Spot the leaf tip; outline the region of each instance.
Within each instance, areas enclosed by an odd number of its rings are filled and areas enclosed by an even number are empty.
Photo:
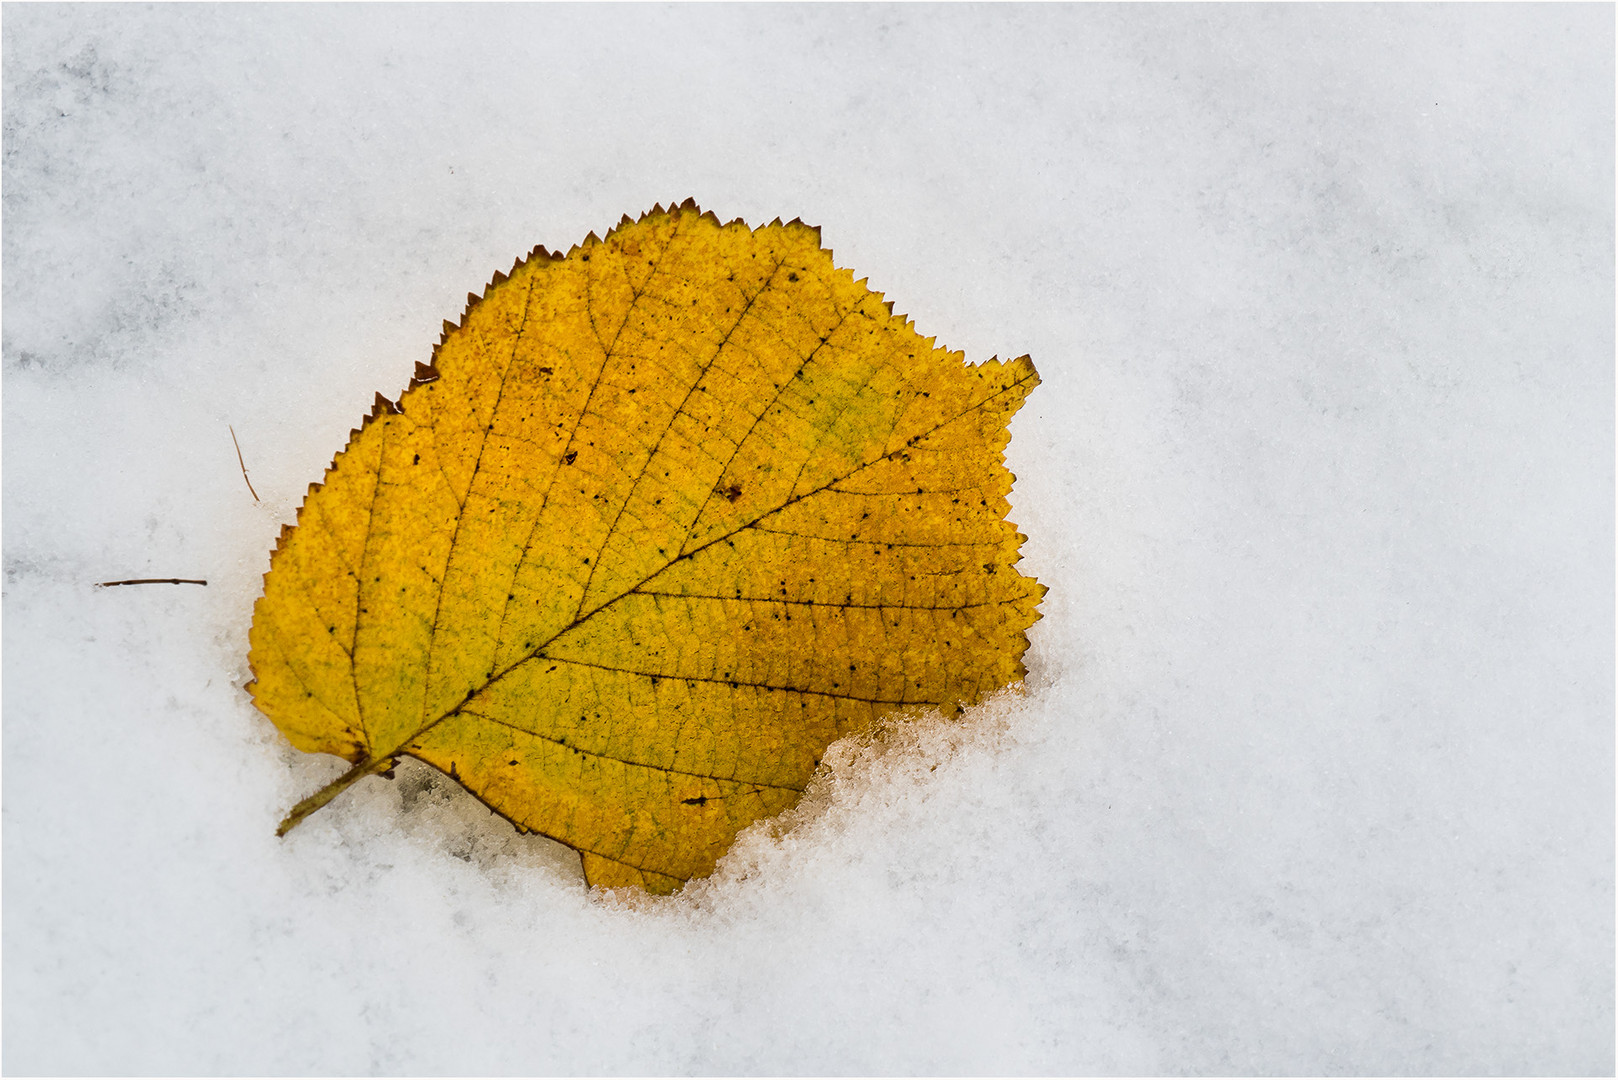
[[[1031,382],[1032,386],[1039,386],[1042,380],[1029,354],[1024,354],[1008,362],[1012,366],[1020,369],[1025,368],[1026,372],[1020,376],[1021,380]]]

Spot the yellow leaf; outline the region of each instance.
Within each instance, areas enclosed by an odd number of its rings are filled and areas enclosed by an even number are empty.
[[[282,833],[355,781],[409,755],[444,771],[513,824],[577,848],[589,883],[668,892],[711,871],[741,828],[794,804],[829,743],[899,709],[964,706],[1024,675],[1021,659],[1044,587],[1015,571],[1021,537],[1004,518],[1012,478],[1002,461],[1009,419],[1038,380],[1029,358],[972,366],[925,338],[821,247],[818,230],[801,224],[725,225],[687,200],[555,256],[539,248],[470,303],[396,404],[381,398],[280,537],[251,626],[252,699],[300,750],[340,755],[355,767],[292,811]]]

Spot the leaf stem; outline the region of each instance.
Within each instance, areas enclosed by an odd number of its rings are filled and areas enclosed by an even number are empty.
[[[387,771],[397,763],[391,755],[385,755],[377,758],[362,760],[345,773],[315,793],[296,804],[277,829],[276,836],[283,837],[306,818],[324,806],[354,783],[366,776]]]

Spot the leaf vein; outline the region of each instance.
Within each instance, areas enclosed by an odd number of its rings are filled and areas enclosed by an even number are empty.
[[[830,340],[831,336],[845,323],[852,311],[840,312],[835,323],[803,359],[793,374],[779,385],[771,398],[754,417],[746,433],[737,441],[730,454],[721,466],[720,473],[721,479],[764,417],[779,400],[787,388],[792,385]],[[694,532],[713,497],[714,493],[711,489],[681,542],[680,548],[682,552],[693,537]],[[779,339],[785,340],[780,331],[774,331]]]
[[[761,781],[702,773],[625,758],[585,748],[576,744],[539,732],[488,714],[462,708],[450,716],[458,715],[474,717],[586,755],[616,762],[632,767],[649,769],[669,774],[758,787],[801,792],[802,788],[789,785],[773,784]]]
[[[626,508],[631,502],[677,420],[681,416],[695,393],[759,298],[766,293],[785,261],[782,257],[775,265],[753,296],[749,297],[734,321],[693,380],[680,404],[671,414],[664,429],[650,449],[645,462],[631,483],[622,503],[596,551],[591,573],[585,584],[574,618],[578,618],[586,602],[597,571],[602,561],[599,556],[608,547]]]
[[[579,430],[605,375],[612,356],[611,351],[633,314],[638,300],[660,269],[663,261],[676,240],[672,237],[652,262],[652,266],[640,291],[632,290],[631,301],[610,347],[597,339],[603,350],[601,364],[576,418],[564,448],[564,455],[572,449]],[[561,469],[553,469],[521,552],[511,574],[510,582],[515,582],[533,549],[533,542]],[[504,638],[506,621],[510,612],[510,598],[515,591],[508,587],[508,598],[503,604],[499,627],[495,637],[497,649]],[[594,305],[590,301],[590,275],[586,273],[586,307],[594,333],[595,327]]]
[[[434,612],[430,621],[423,620],[431,629],[428,637],[422,705],[422,715],[425,720],[431,698],[430,693],[433,674],[433,658],[439,635],[445,593],[463,522],[466,518],[465,507],[476,484],[488,443],[488,436],[499,410],[523,335],[528,325],[533,293],[539,274],[531,272],[521,315],[505,368],[502,372],[487,424],[481,425],[479,448],[467,485],[465,497],[458,499],[460,510],[457,514],[445,558],[444,571],[438,579]]]
[[[923,700],[874,698],[853,694],[755,682],[743,679],[720,678],[681,674],[654,673],[623,668],[571,658],[548,655],[536,655],[517,662],[513,668],[525,663],[540,661],[571,664],[576,666],[658,680],[697,682],[740,688],[756,689],[770,692],[791,693],[881,705],[938,704]],[[513,669],[507,669],[501,676]]]

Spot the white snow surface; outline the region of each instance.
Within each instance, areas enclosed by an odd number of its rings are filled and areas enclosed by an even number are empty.
[[[1614,1068],[1613,6],[919,7],[10,6],[3,10],[4,699],[3,1068],[12,1073],[1611,1073]],[[920,328],[973,359],[1031,353],[1044,381],[1012,424],[1013,519],[1027,536],[1021,568],[1049,584],[1024,683],[953,720],[918,719],[877,745],[838,744],[799,811],[745,835],[714,877],[671,899],[629,903],[588,893],[568,849],[525,837],[421,766],[363,783],[279,841],[279,816],[344,765],[293,751],[243,693],[251,611],[275,536],[379,391],[395,396],[471,292],[538,242],[557,249],[687,195],[725,219],[802,218]],[[97,580],[206,577],[208,586],[93,588]],[[233,425],[262,503],[248,496],[226,425]]]

